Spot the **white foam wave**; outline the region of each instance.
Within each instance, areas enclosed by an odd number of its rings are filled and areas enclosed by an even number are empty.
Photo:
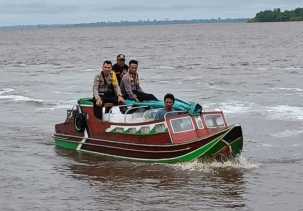
[[[214,170],[216,168],[227,168],[246,169],[254,169],[259,167],[261,165],[255,162],[246,160],[243,156],[240,156],[236,158],[235,159],[224,162],[211,162],[209,163],[205,162],[201,162],[197,161],[186,163],[177,164],[173,165],[173,166],[177,168],[181,168],[182,170],[199,171],[206,172],[210,172]]]
[[[284,138],[288,137],[295,136],[302,134],[303,134],[303,130],[290,130],[288,129],[274,134],[271,136],[278,138]]]
[[[31,102],[42,103],[43,101],[44,100],[32,98],[24,96],[18,95],[0,95],[0,99],[5,100],[21,101],[26,102]]]
[[[59,109],[68,109],[73,107],[73,105],[67,104],[63,104],[61,105],[57,105],[52,107],[42,108],[38,108],[37,111],[44,111],[51,110],[51,111]]]
[[[224,103],[221,107],[221,111],[222,110],[226,113],[246,113],[250,111],[250,107],[245,105],[246,104],[225,104],[224,106]]]
[[[22,63],[18,63],[13,66],[18,67],[25,67],[29,65]]]
[[[165,80],[162,80],[158,81],[158,83],[165,84],[167,84],[171,82],[166,80]]]
[[[264,71],[268,70],[268,68],[266,67],[258,67],[257,70]]]
[[[286,88],[283,87],[279,88],[271,88],[274,90],[279,90],[288,91],[299,92],[303,92],[303,89],[299,88]]]
[[[228,114],[237,113],[245,113],[253,111],[253,109],[255,106],[255,105],[251,103],[235,102],[224,102],[226,103],[217,104],[213,104],[205,105],[204,108],[209,109],[221,110],[225,112],[223,113],[230,113]]]
[[[15,89],[8,88],[4,88],[0,90],[0,95],[7,93],[15,91],[13,90]]]
[[[261,146],[264,147],[268,147],[269,148],[273,147],[273,145],[265,143],[262,143]]]
[[[161,69],[174,70],[175,68],[171,66],[160,66],[157,68]]]
[[[10,88],[4,88],[0,90],[0,100],[11,100],[15,101],[32,102],[41,103],[44,101],[40,99],[38,99],[32,98],[20,95],[12,95],[14,94],[8,95],[3,95],[14,91],[15,91],[14,89]]]
[[[260,165],[261,164],[251,161],[248,160],[242,156],[241,156],[233,160],[228,161],[221,163],[223,162],[213,162],[211,166],[217,168],[225,168],[229,167],[231,168],[248,169],[254,169],[259,167]]]
[[[252,112],[259,113],[260,115],[264,115],[267,119],[272,120],[303,120],[303,107],[286,105],[268,106],[264,106],[252,103],[246,102],[239,102],[236,101],[232,102],[225,102],[218,104],[204,104],[204,106],[203,106],[205,110],[220,110],[227,114],[240,114]]]
[[[76,101],[77,100],[72,100],[70,101],[60,102],[53,105],[54,106],[42,108],[38,108],[37,111],[51,111],[61,109],[73,109],[71,108],[75,105]]]
[[[278,120],[303,120],[303,107],[292,106],[286,105],[277,105],[279,106],[267,107],[266,106],[266,111],[269,113],[268,116],[269,119]]]
[[[283,68],[286,70],[301,70],[302,68],[303,67],[298,67],[292,66],[294,67],[289,67]]]
[[[62,91],[53,91],[54,94],[69,94],[67,95],[71,94],[74,95],[75,93],[74,92]]]
[[[96,68],[87,68],[89,69],[80,70],[80,72],[95,72],[96,70]]]

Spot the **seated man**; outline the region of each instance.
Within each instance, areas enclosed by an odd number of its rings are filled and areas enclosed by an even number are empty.
[[[125,64],[125,55],[123,54],[119,54],[117,57],[117,63],[113,65],[112,70],[113,68],[113,70],[116,74],[119,85],[120,85],[123,75],[127,73],[128,69],[128,65]]]
[[[173,111],[173,107],[175,99],[173,95],[169,93],[164,96],[164,102],[165,106],[164,108],[159,110],[156,114],[155,116],[155,120],[163,121],[164,119],[165,114],[168,112],[169,112]]]
[[[112,65],[111,61],[106,60],[103,64],[100,73],[95,76],[93,87],[93,94],[94,108],[95,114],[97,117],[102,119],[102,107],[106,104],[118,105],[120,103],[124,103],[124,100],[121,93],[120,87],[119,87],[115,72],[112,71]],[[109,108],[107,108],[106,112],[108,112]]]
[[[123,96],[127,99],[139,101],[157,100],[157,99],[154,95],[146,93],[144,93],[141,87],[140,87],[138,74],[137,72],[138,66],[138,62],[135,60],[130,60],[129,63],[129,67],[128,71],[123,77],[120,85]]]

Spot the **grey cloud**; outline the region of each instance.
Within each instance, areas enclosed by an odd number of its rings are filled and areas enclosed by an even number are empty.
[[[69,5],[60,4],[52,3],[54,4],[39,2],[30,2],[26,3],[26,2],[21,3],[17,3],[9,2],[11,3],[7,3],[0,6],[0,13],[3,14],[56,14],[66,12],[72,12],[76,10],[79,10],[79,6]]]
[[[263,7],[266,9],[269,7],[273,8],[282,6],[284,7],[302,4],[302,0],[257,0],[251,1],[235,0],[231,0],[227,2],[207,0],[209,1],[193,0],[156,0],[144,2],[140,0],[134,0],[122,1],[114,0],[110,1],[100,0],[99,1],[95,0],[86,1],[82,0],[68,0],[62,1],[56,0],[36,1],[38,0],[16,1],[2,0],[0,3],[0,14],[15,14],[13,13],[35,14],[65,13],[86,12],[89,14],[90,11],[94,12],[103,11],[117,12],[130,11],[136,12],[153,11],[165,10],[170,11],[179,11],[205,9],[210,10],[222,9],[249,8],[256,8]]]
[[[249,1],[241,0],[218,1],[210,0],[152,0],[148,1],[136,0],[130,0],[126,1],[118,0],[32,0],[0,0],[0,25],[12,24],[19,24],[62,23],[69,23],[77,21],[82,22],[112,21],[127,20],[152,19],[183,19],[225,17],[251,17],[257,12],[261,10],[277,8],[286,9],[292,9],[296,7],[302,7],[303,0],[253,0]]]

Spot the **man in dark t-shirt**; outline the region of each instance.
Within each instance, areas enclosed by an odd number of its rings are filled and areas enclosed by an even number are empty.
[[[164,97],[164,108],[163,108],[159,110],[158,111],[155,116],[155,120],[162,121],[164,121],[165,114],[168,112],[172,112],[173,111],[173,107],[175,100],[174,95],[169,93],[167,93]]]
[[[119,85],[120,83],[122,78],[125,73],[127,73],[128,69],[128,65],[125,64],[125,55],[123,54],[119,54],[117,57],[117,63],[112,66],[112,69],[116,74]]]

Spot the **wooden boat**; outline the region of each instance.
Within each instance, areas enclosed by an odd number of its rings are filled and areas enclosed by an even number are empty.
[[[232,158],[240,154],[243,146],[242,130],[240,125],[227,125],[224,115],[222,111],[202,112],[202,107],[196,105],[193,110],[191,105],[181,101],[179,101],[187,106],[174,105],[175,111],[166,113],[165,117],[163,121],[158,121],[153,118],[158,109],[164,106],[163,102],[132,103],[122,109],[122,106],[118,107],[113,107],[111,111],[103,116],[103,120],[97,118],[94,111],[92,100],[88,98],[79,99],[76,106],[72,109],[68,110],[66,120],[62,123],[55,125],[55,132],[53,136],[57,147],[109,157],[115,159],[161,163],[169,163],[188,162],[200,159],[218,159],[220,160]]]

